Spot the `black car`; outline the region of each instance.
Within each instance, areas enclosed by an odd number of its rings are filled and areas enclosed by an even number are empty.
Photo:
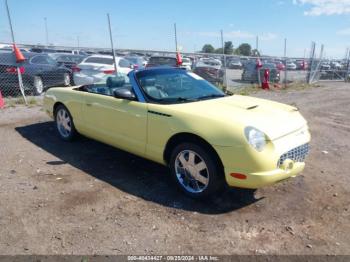
[[[257,67],[255,62],[252,62],[245,64],[243,69],[242,78],[241,76],[242,81],[249,81],[253,83],[258,81],[258,72]],[[270,80],[268,81],[275,83],[276,83],[280,82],[280,72],[277,68],[275,64],[271,63],[264,63],[260,69],[260,77],[261,81],[263,80],[264,76],[265,69],[269,69]]]
[[[17,71],[17,67],[21,73],[23,82],[23,86],[26,93],[30,93],[36,95],[42,94],[47,88],[55,86],[69,86],[71,81],[71,71],[70,69],[59,64],[47,54],[29,53],[23,53],[26,60],[21,63],[16,63],[14,53],[0,53],[0,89],[2,93],[12,95],[16,90],[19,94],[19,83]]]
[[[146,66],[147,68],[150,67],[177,67],[177,60],[175,57],[167,56],[151,56]]]

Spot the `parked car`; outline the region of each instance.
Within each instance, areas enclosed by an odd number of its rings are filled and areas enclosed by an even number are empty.
[[[255,62],[252,62],[245,65],[243,71],[241,79],[243,81],[249,81],[253,83],[258,81],[258,70]],[[260,71],[260,78],[262,82],[262,80],[264,76],[264,73],[265,69],[269,69],[270,81],[276,83],[280,81],[280,71],[277,69],[275,64],[271,63],[269,64],[263,64],[259,71]]]
[[[332,61],[330,64],[332,69],[339,70],[341,70],[343,67],[341,63],[337,61]]]
[[[177,61],[176,57],[164,56],[154,56],[150,57],[148,62],[146,66],[147,68],[152,67],[177,67]]]
[[[293,62],[291,61],[287,61],[286,64],[286,69],[289,70],[296,70],[297,69],[297,65]]]
[[[63,54],[65,53],[50,53],[49,56],[51,56],[58,64],[66,67],[72,70],[82,61],[86,56],[84,55],[65,54]],[[71,71],[71,76],[70,74],[71,81],[71,85],[74,85],[73,72],[74,71]]]
[[[29,50],[30,52],[39,53],[56,53],[57,51],[57,50],[49,48],[34,47]]]
[[[331,66],[329,62],[322,62],[320,65],[320,69],[323,70],[331,70]]]
[[[65,141],[73,140],[78,133],[169,167],[174,182],[178,188],[188,195],[195,198],[207,197],[221,191],[226,185],[245,188],[257,188],[279,182],[297,175],[304,169],[309,147],[310,135],[306,121],[296,107],[262,99],[239,95],[227,96],[220,90],[194,73],[175,68],[155,68],[129,72],[129,76],[108,78],[106,83],[67,88],[57,88],[49,90],[44,98],[44,110],[54,119],[58,135]]]
[[[109,76],[118,73],[123,74],[127,74],[131,71],[133,66],[129,61],[125,59],[120,57],[116,57],[115,60],[117,71],[116,73],[115,70],[113,56],[103,55],[93,55],[86,58],[79,64],[73,68],[73,77],[75,85],[83,85],[97,83],[105,80]]]
[[[23,54],[26,60],[22,63],[16,63],[15,57],[13,53],[0,53],[0,90],[4,93],[12,94],[14,89],[19,92],[19,84],[17,66],[22,76],[25,92],[34,94],[35,95],[41,95],[47,88],[55,86],[69,86],[71,81],[70,77],[71,73],[71,70],[59,64],[47,54],[40,54],[28,52]]]
[[[296,60],[296,64],[297,68],[295,69],[300,70],[306,70],[308,68],[308,64],[306,60]]]
[[[240,57],[240,62],[241,60],[242,66],[243,66],[248,63],[250,62],[248,61],[250,61],[248,57]]]
[[[276,68],[280,71],[284,71],[286,67],[285,66],[282,62],[279,61],[275,62],[275,64]]]
[[[66,54],[62,53],[50,53],[49,56],[50,56],[59,64],[71,69],[77,65],[77,64],[81,63],[84,58],[87,56],[83,55]]]
[[[134,67],[134,69],[142,69],[147,65],[147,61],[142,57],[138,56],[126,56],[125,59],[127,59]]]
[[[0,52],[11,52],[12,54],[13,50],[13,47],[9,46],[4,46],[6,47],[0,48]],[[28,50],[30,49],[25,48],[19,48],[19,50],[23,53],[31,52]]]
[[[200,58],[197,62],[193,70],[193,72],[200,76],[206,80],[214,84],[222,84],[223,82],[224,72],[221,61],[216,59],[210,58]]]
[[[192,70],[192,60],[188,57],[183,57],[182,59],[182,63],[180,67],[184,68],[189,71]]]
[[[239,58],[234,58],[230,60],[229,59],[227,67],[231,69],[242,69],[243,66]]]

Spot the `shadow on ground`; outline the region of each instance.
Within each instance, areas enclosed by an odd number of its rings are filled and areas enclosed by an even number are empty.
[[[227,189],[220,195],[204,201],[194,200],[185,196],[175,188],[174,184],[171,179],[169,170],[163,166],[106,145],[80,136],[75,142],[65,142],[60,139],[56,133],[53,122],[44,122],[15,128],[23,137],[44,150],[60,159],[59,161],[48,161],[46,165],[53,165],[58,166],[66,163],[100,180],[104,181],[125,192],[149,201],[152,201],[164,206],[207,214],[218,214],[233,211],[254,203],[259,200],[255,198],[253,190],[231,189]]]

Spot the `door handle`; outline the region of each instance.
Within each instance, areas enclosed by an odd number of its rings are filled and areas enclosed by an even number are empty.
[[[86,106],[92,106],[94,104],[90,103],[86,103]]]

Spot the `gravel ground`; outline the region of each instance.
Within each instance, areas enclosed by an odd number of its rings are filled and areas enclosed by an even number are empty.
[[[231,189],[218,196],[206,201],[197,201],[189,199],[177,192],[169,177],[169,171],[164,167],[83,137],[72,143],[62,142],[55,133],[53,124],[39,106],[28,108],[19,106],[0,110],[0,251],[2,255],[13,254],[192,254],[350,254],[350,174],[350,85],[343,83],[325,83],[322,87],[293,91],[258,92],[257,96],[297,105],[308,121],[312,134],[311,151],[305,171],[299,177],[255,191],[249,190]]]

